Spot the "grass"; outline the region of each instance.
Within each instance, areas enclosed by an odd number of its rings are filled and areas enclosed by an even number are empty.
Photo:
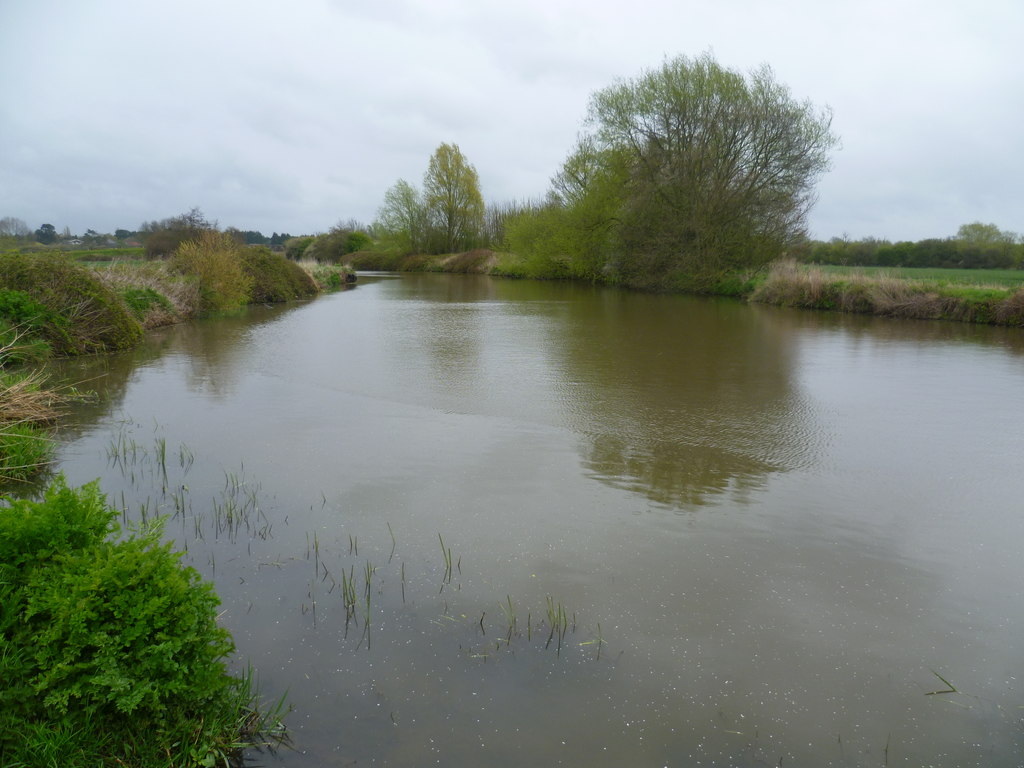
[[[72,398],[81,396],[72,390],[57,391],[46,386],[47,378],[42,372],[27,370],[19,366],[9,367],[7,362],[20,360],[19,338],[16,334],[0,346],[0,485],[27,482],[42,474],[48,467],[55,448],[49,429],[62,412],[65,404]]]
[[[288,260],[281,254],[272,252],[269,248],[261,246],[243,249],[240,253],[243,270],[251,281],[248,299],[249,303],[274,303],[312,297],[320,291],[318,284],[306,269],[295,262]]]
[[[808,268],[820,270],[823,274],[844,277],[892,277],[909,280],[924,281],[947,285],[962,284],[980,286],[998,286],[1006,288],[1019,287],[1024,284],[1024,271],[1018,270],[935,268],[929,267],[912,268],[908,267],[873,267],[821,265]]]
[[[343,288],[350,284],[354,278],[354,271],[351,267],[319,262],[312,259],[304,259],[295,263],[306,272],[315,283],[319,286],[320,290],[335,290]]]
[[[196,317],[199,313],[201,293],[198,279],[182,275],[169,269],[166,261],[133,262],[117,261],[95,270],[96,277],[119,294],[139,319],[144,328],[148,329],[172,324]]]
[[[95,271],[83,267],[67,256],[56,254],[7,254],[0,255],[0,282],[7,296],[1,317],[14,322],[24,322],[31,328],[33,336],[45,340],[56,355],[74,355],[129,348],[142,339],[142,327],[116,291],[99,279]],[[34,309],[29,317],[19,314],[28,311],[28,301]]]
[[[775,264],[749,296],[752,302],[811,309],[821,309],[911,319],[942,319],[978,323],[1024,326],[1024,286],[1004,286],[903,278],[881,271],[871,274],[830,270],[800,265],[790,260]]]

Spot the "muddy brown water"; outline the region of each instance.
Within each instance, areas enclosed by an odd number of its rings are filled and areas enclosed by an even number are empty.
[[[1024,586],[1023,331],[790,311],[721,300],[643,295],[593,287],[444,275],[362,276],[358,288],[287,307],[257,307],[239,316],[156,331],[132,353],[63,362],[55,374],[96,390],[99,398],[76,408],[63,432],[58,466],[73,484],[95,479],[127,518],[168,514],[167,532],[190,565],[215,583],[239,650],[235,665],[253,662],[268,700],[288,692],[292,748],[250,757],[255,764],[290,766],[885,766],[1012,766],[1024,762]],[[344,593],[348,582],[356,600],[347,621]]]

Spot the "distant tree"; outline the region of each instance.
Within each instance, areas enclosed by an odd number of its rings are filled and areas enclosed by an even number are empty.
[[[208,220],[198,207],[194,207],[187,212],[164,220],[145,223],[140,226],[140,234],[144,235],[145,254],[149,258],[167,256],[175,252],[182,243],[198,239],[203,232],[216,231],[217,224]]]
[[[284,243],[286,258],[293,260],[299,260],[303,258],[307,249],[314,241],[314,237],[311,236],[307,237],[291,237]]]
[[[130,231],[124,229],[116,229],[114,235],[117,240],[124,240],[128,239],[132,237],[134,233]]]
[[[378,212],[378,219],[375,228],[392,248],[403,253],[414,253],[426,250],[428,230],[428,214],[421,195],[418,190],[405,180],[401,179],[385,192],[383,205]]]
[[[431,158],[424,179],[424,203],[432,227],[436,228],[440,241],[437,249],[444,252],[454,252],[471,248],[477,244],[483,231],[485,207],[480,191],[478,175],[475,169],[466,159],[456,144],[441,143]]]
[[[373,240],[366,232],[361,229],[362,225],[353,219],[343,224],[336,225],[326,234],[316,237],[304,252],[303,257],[336,264],[343,262],[347,255],[361,250],[365,250],[372,246]]]
[[[20,218],[12,217],[4,217],[0,219],[0,236],[10,237],[20,239],[27,238],[32,235],[32,231],[28,225]]]
[[[45,244],[52,244],[57,238],[57,233],[56,229],[52,224],[44,223],[34,233],[36,241]]]
[[[990,223],[983,223],[979,221],[960,226],[955,239],[964,245],[987,246],[1012,245],[1018,241],[1019,237],[1016,233],[1000,230],[997,225]]]

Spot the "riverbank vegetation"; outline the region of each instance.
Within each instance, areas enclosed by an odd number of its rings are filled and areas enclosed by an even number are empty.
[[[94,482],[75,491],[58,478],[37,501],[7,499],[0,508],[0,675],[0,764],[7,766],[139,766],[227,765],[240,749],[258,744],[264,735],[280,736],[279,708],[260,714],[251,674],[239,678],[229,675],[224,662],[235,647],[228,632],[216,624],[218,599],[211,588],[161,540],[161,525],[153,524],[123,533],[116,522],[117,511],[108,506]]]
[[[8,328],[6,338],[0,345],[0,485],[27,481],[45,470],[52,458],[53,444],[49,431],[68,399],[77,393],[71,392],[59,392],[47,386],[45,375],[22,365],[28,360],[36,360],[39,350],[32,351],[31,345],[22,345],[17,330]]]
[[[25,481],[46,468],[52,447],[49,431],[56,413],[42,403],[57,404],[62,396],[45,389],[43,380],[30,369],[51,355],[66,356],[127,349],[139,342],[145,330],[184,321],[206,314],[236,310],[244,304],[282,302],[311,297],[321,291],[344,287],[352,270],[335,264],[296,263],[264,246],[247,246],[230,233],[210,228],[198,230],[195,239],[182,241],[169,259],[113,261],[88,266],[67,253],[10,251],[0,254],[0,484]]]
[[[756,269],[777,259],[803,241],[815,181],[828,168],[830,150],[835,144],[829,111],[795,99],[766,66],[747,75],[721,66],[708,54],[694,59],[678,57],[632,80],[619,82],[592,95],[584,132],[553,179],[544,202],[515,207],[491,228],[502,232],[503,248],[519,256],[518,272],[526,276],[568,277],[652,290],[708,290],[735,271]],[[487,218],[478,202],[475,173],[455,147],[440,145],[425,175],[423,193],[401,180],[386,194],[377,225],[385,250],[428,253],[467,251],[481,243]],[[466,169],[465,173],[436,173],[446,165]]]
[[[454,145],[442,144],[431,159],[421,190],[402,179],[388,190],[373,228],[374,248],[345,254],[345,263],[364,270],[477,272],[534,279],[573,279],[650,290],[730,295],[758,302],[904,317],[938,318],[1019,325],[1023,273],[990,280],[980,272],[957,280],[947,276],[885,273],[846,275],[793,266],[797,263],[898,268],[1024,268],[1024,244],[1019,236],[979,222],[963,225],[954,238],[895,244],[877,240],[814,242],[806,237],[806,217],[814,198],[814,183],[829,166],[829,153],[837,141],[830,128],[830,112],[794,98],[766,66],[747,74],[724,68],[707,54],[694,59],[678,57],[632,80],[621,82],[593,94],[583,133],[556,174],[544,199],[480,208],[476,171]],[[461,173],[437,174],[443,160]],[[457,215],[459,237],[452,237],[452,213]]]
[[[793,261],[783,261],[774,265],[764,278],[757,281],[749,296],[751,302],[803,308],[831,310],[912,319],[943,319],[1024,327],[1024,284],[1018,279],[1016,286],[999,284],[977,284],[946,279],[902,277],[880,272],[874,274],[830,272],[820,268],[803,266]]]

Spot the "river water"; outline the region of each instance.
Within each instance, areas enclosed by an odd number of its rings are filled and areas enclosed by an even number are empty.
[[[1013,330],[808,313],[701,298],[645,295],[587,286],[446,275],[362,276],[355,290],[157,331],[131,353],[62,362],[56,374],[98,392],[97,400],[77,406],[64,431],[58,466],[75,485],[94,479],[128,518],[170,515],[166,528],[187,563],[214,581],[238,647],[237,667],[252,661],[268,700],[288,693],[292,747],[251,757],[255,764],[289,766],[927,766],[1015,766],[1024,763],[1024,560],[1024,464],[1024,332]]]

